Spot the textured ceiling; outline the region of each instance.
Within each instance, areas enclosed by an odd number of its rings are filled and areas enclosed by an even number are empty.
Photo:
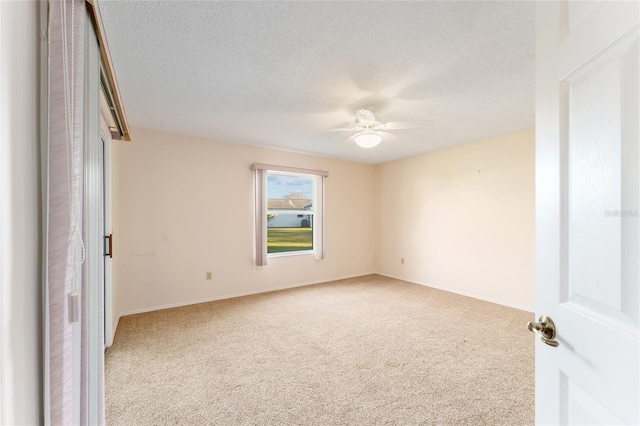
[[[266,2],[98,1],[117,78],[129,122],[133,126],[204,137],[224,141],[268,146],[375,164],[534,126],[534,6],[532,2],[447,1],[443,2]],[[333,130],[353,125],[357,108],[370,105],[380,121],[430,120],[429,126],[411,130],[397,130],[383,136],[383,143],[373,149],[362,149],[347,139],[355,133]]]

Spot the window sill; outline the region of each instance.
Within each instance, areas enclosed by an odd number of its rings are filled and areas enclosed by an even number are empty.
[[[314,255],[314,251],[312,250],[307,250],[303,251],[295,251],[287,252],[273,253],[269,253],[267,254],[267,258],[273,258],[284,257],[293,256],[310,255]]]

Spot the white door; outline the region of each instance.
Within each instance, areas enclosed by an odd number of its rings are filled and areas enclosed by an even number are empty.
[[[104,293],[103,297],[104,303],[104,343],[105,347],[110,347],[113,343],[112,300],[112,268],[113,246],[112,219],[111,158],[111,138],[108,129],[104,130],[106,126],[103,119],[101,138],[103,149],[103,195],[104,243]]]
[[[639,21],[640,13],[639,2],[582,1],[536,2],[536,128],[537,254],[536,315],[549,315],[555,324],[557,348],[536,339],[536,424],[640,424],[639,278],[640,274],[639,178]]]

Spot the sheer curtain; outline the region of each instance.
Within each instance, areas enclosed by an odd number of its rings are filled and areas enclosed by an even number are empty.
[[[88,60],[99,61],[98,55],[87,56],[85,42],[92,26],[83,0],[47,1],[48,13],[48,95],[46,112],[48,120],[46,135],[43,139],[43,203],[45,284],[44,289],[44,382],[45,424],[104,424],[104,411],[101,405],[104,400],[103,386],[102,343],[97,352],[92,350],[96,332],[90,320],[93,316],[101,321],[102,316],[88,300],[91,293],[87,290],[101,284],[84,269],[95,264],[96,256],[101,256],[94,247],[86,246],[87,232],[86,219],[95,213],[90,209],[85,209],[85,183],[87,176],[86,143],[87,113],[92,108],[86,101],[94,102],[98,94],[87,95],[93,88],[86,74]]]

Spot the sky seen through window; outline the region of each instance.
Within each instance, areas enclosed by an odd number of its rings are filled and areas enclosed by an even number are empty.
[[[269,172],[267,180],[267,193],[269,199],[282,199],[287,195],[296,193],[303,194],[305,198],[311,199],[313,196],[313,176],[296,175],[280,174]]]

